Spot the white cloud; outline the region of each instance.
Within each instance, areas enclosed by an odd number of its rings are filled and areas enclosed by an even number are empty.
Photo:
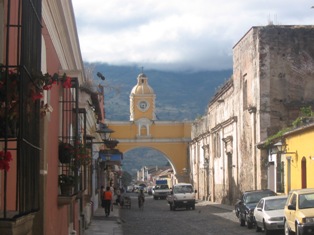
[[[232,67],[232,46],[253,26],[267,25],[271,20],[275,24],[289,25],[308,24],[314,24],[314,9],[310,9],[314,2],[306,0],[271,0],[243,0],[239,1],[229,0],[158,0],[148,0],[144,1],[134,0],[92,0],[88,1],[82,0],[72,0],[75,12],[83,60],[91,62],[103,62],[111,64],[133,64],[143,65],[147,68],[161,68],[178,69],[182,68],[201,69],[220,69]]]

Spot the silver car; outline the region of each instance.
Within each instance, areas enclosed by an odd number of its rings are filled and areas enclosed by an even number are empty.
[[[256,231],[261,231],[263,227],[266,234],[267,235],[269,234],[271,230],[283,230],[284,228],[284,208],[287,198],[287,196],[271,196],[267,197],[261,198],[254,210],[254,215],[256,227]]]

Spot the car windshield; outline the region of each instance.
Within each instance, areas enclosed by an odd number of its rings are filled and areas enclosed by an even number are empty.
[[[311,193],[307,194],[303,194],[299,195],[299,209],[314,208],[314,193]]]
[[[276,210],[284,209],[285,204],[286,200],[286,198],[279,198],[277,199],[273,199],[265,200],[265,211]]]
[[[181,186],[176,186],[174,189],[174,193],[192,193],[193,191],[192,186],[188,185],[185,185]]]
[[[155,189],[169,189],[168,185],[157,185],[156,184]]]

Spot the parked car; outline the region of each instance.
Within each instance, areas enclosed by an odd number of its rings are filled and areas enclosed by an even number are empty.
[[[285,206],[284,211],[285,222],[284,225],[285,231],[285,235],[290,235],[294,233],[297,235],[314,234],[314,189],[301,189],[297,190],[294,190],[289,193]]]
[[[271,229],[272,230],[283,230],[284,228],[284,209],[287,198],[286,194],[285,196],[271,196],[262,198],[257,204],[254,210],[254,218],[257,232],[262,230],[262,227],[265,232],[266,235],[270,234]]]
[[[250,229],[255,225],[254,216],[254,210],[257,204],[261,198],[269,196],[276,196],[276,194],[274,191],[267,189],[263,190],[245,191],[235,205],[235,213],[239,220],[241,226],[245,226],[246,223],[248,225],[246,226]]]

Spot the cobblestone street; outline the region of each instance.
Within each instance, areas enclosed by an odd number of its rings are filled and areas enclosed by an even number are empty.
[[[237,234],[242,235],[256,235],[255,229],[247,229],[247,227],[241,227],[233,211],[233,207],[201,201],[197,203],[195,210],[191,210],[179,209],[175,211],[170,211],[169,206],[166,200],[153,200],[149,195],[146,199],[144,211],[139,210],[136,203],[136,198],[134,194],[132,197],[132,209],[126,209],[124,208],[120,210],[120,216],[123,234],[128,235],[142,234],[159,235],[161,234],[166,235],[204,234],[209,235]],[[273,233],[277,235],[281,233]]]

